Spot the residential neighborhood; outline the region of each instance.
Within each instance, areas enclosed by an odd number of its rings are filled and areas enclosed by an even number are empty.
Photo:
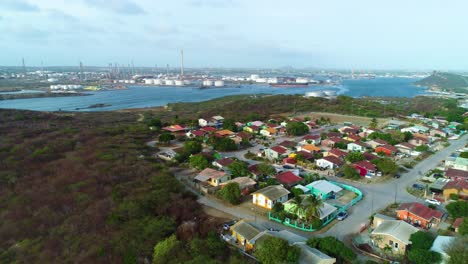
[[[403,121],[392,120],[386,124],[373,124],[369,126],[327,123],[319,125],[304,117],[249,121],[227,120],[217,115],[212,117],[200,118],[197,126],[193,127],[177,124],[161,129],[173,135],[160,144],[157,156],[169,162],[187,162],[190,168],[187,175],[180,179],[187,187],[203,197],[203,203],[232,216],[237,222],[222,233],[223,239],[251,255],[267,237],[278,237],[287,241],[293,235],[299,240],[289,241],[289,245],[301,248],[301,259],[320,259],[321,263],[339,263],[336,258],[307,245],[306,240],[316,236],[349,234],[353,236],[353,242],[346,245],[361,255],[373,259],[392,261],[403,261],[411,251],[412,235],[419,232],[432,234],[446,230],[455,236],[465,218],[455,217],[444,207],[468,199],[468,167],[467,146],[462,134],[453,125],[441,120],[429,119],[418,116],[409,116]],[[188,144],[197,145],[195,152],[189,148]],[[341,232],[345,225],[350,225],[348,231]]]

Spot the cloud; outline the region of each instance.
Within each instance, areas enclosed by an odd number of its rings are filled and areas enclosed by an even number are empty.
[[[141,7],[132,1],[130,0],[110,0],[112,1],[106,0],[85,0],[85,3],[89,6],[101,9],[104,9],[121,14],[135,15],[142,14],[146,13]]]
[[[223,0],[225,1],[217,0],[192,0],[190,3],[192,6],[202,8],[206,7],[215,8],[220,8],[233,7],[236,3],[233,1],[235,0]]]
[[[0,3],[0,10],[1,8],[12,11],[29,12],[36,12],[40,10],[38,6],[29,3],[29,2],[22,0],[1,0]]]

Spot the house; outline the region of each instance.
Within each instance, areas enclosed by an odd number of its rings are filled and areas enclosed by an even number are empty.
[[[373,154],[368,152],[364,152],[363,154],[366,160],[370,161],[380,158],[378,157],[377,156]]]
[[[212,116],[212,117],[204,119],[205,118],[200,118],[198,121],[199,126],[202,127],[211,126],[218,127],[216,128],[222,127],[224,119],[222,116]]]
[[[187,131],[186,136],[189,138],[198,138],[205,137],[207,134],[207,132],[202,130],[192,130],[188,132]]]
[[[457,180],[461,179],[468,180],[468,171],[461,170],[450,168],[448,169],[447,169],[445,173],[445,177],[453,180]]]
[[[253,135],[249,133],[241,131],[242,132],[239,132],[235,135],[240,138],[241,138],[241,141],[250,141],[253,137]]]
[[[321,136],[319,135],[314,135],[308,134],[302,138],[301,144],[311,144],[316,145],[320,144],[321,140]]]
[[[335,148],[331,149],[331,150],[327,152],[325,156],[333,156],[340,159],[344,160],[345,158],[348,154],[348,153],[344,151],[337,148]]]
[[[218,136],[223,137],[228,137],[234,135],[235,133],[229,130],[225,129],[217,131],[214,133]]]
[[[249,177],[238,177],[231,180],[225,182],[220,185],[223,187],[227,184],[232,183],[234,182],[239,184],[239,187],[243,195],[248,195],[252,189],[253,189],[256,184],[256,181],[255,181]]]
[[[197,175],[194,179],[194,180],[202,183],[206,183],[212,186],[216,187],[225,182],[231,179],[230,175],[224,172],[215,170],[210,168],[206,168]]]
[[[372,231],[371,234],[372,243],[376,246],[382,249],[389,247],[397,254],[404,255],[409,244],[411,244],[410,238],[412,234],[416,233],[419,229],[403,221],[395,220],[386,220]]]
[[[463,223],[464,219],[464,218],[459,217],[461,218],[456,218],[453,224],[452,223],[452,227],[455,231],[456,232],[458,233],[459,232],[459,228],[462,223]]]
[[[239,243],[240,245],[244,246],[245,251],[250,252],[253,250],[255,243],[255,238],[257,238],[257,236],[261,234],[261,231],[252,225],[247,222],[246,223],[243,219],[232,226],[230,228],[232,237],[234,238],[235,242]]]
[[[296,157],[297,155],[301,155],[303,156],[305,160],[312,160],[314,158],[312,154],[312,153],[302,150],[297,152],[296,153]]]
[[[162,128],[162,130],[173,133],[182,133],[186,131],[187,130],[188,130],[185,126],[179,125],[176,124],[176,125],[167,126]]]
[[[380,139],[375,139],[367,141],[366,140],[366,144],[367,144],[372,148],[374,149],[378,147],[378,146],[387,145],[388,143],[387,141]]]
[[[443,190],[443,195],[445,200],[449,200],[450,199],[450,195],[458,195],[459,198],[464,200],[468,200],[468,182],[464,179],[458,179],[456,180],[450,181],[442,188]]]
[[[319,127],[317,126],[316,122],[312,121],[308,121],[303,123],[309,127],[309,130],[315,129]]]
[[[385,215],[379,213],[375,213],[372,220],[372,226],[370,226],[374,229],[381,225],[384,222],[388,220],[396,220],[395,218]]]
[[[260,134],[268,137],[275,136],[276,136],[278,132],[277,131],[275,128],[269,127],[267,127],[265,128],[261,130],[260,129]]]
[[[250,126],[246,126],[242,129],[245,131],[251,133],[257,133],[259,132],[261,128],[259,126],[251,125]]]
[[[445,131],[438,129],[432,129],[432,131],[431,129],[429,133],[431,137],[432,136],[436,137],[436,136],[445,138],[446,136],[447,138],[447,133]]]
[[[278,202],[285,203],[288,199],[288,194],[290,193],[287,189],[280,185],[271,185],[264,188],[253,193],[253,204],[269,209],[270,209]]]
[[[202,127],[200,130],[204,131],[208,133],[213,133],[217,131],[216,128],[209,126],[205,126],[207,127]]]
[[[314,145],[310,144],[305,144],[307,145],[298,146],[297,149],[299,151],[303,151],[311,153],[317,153],[321,151],[322,150],[318,147]]]
[[[336,143],[343,142],[343,139],[340,137],[331,137],[327,138],[321,141],[321,145],[327,147],[333,147]]]
[[[399,150],[395,147],[391,145],[383,145],[376,148],[375,147],[375,152],[378,153],[383,153],[388,156],[392,156],[395,155],[398,151]]]
[[[415,150],[416,146],[406,142],[403,142],[396,145],[395,146],[399,152],[413,156],[417,156],[421,154],[421,153]]]
[[[336,138],[341,138],[342,136],[343,135],[339,132],[329,131],[331,132],[329,132],[326,134],[327,138],[338,137]]]
[[[455,169],[466,171],[468,171],[468,160],[467,158],[457,157],[455,160],[453,167]]]
[[[279,159],[283,157],[288,155],[289,152],[287,148],[278,145],[271,148],[266,148],[265,151],[265,157],[270,160],[274,160]]]
[[[278,144],[279,145],[289,149],[294,149],[297,145],[297,143],[293,141],[285,140]]]
[[[306,188],[310,189],[311,194],[312,194],[323,200],[326,200],[335,196],[335,194],[343,190],[341,187],[329,182],[330,181],[323,180],[319,180],[311,183],[305,186]]]
[[[318,264],[332,264],[336,263],[336,258],[331,257],[320,251],[318,249],[309,247],[307,244],[303,243],[296,243],[295,245],[301,249],[301,251],[299,259],[299,263],[302,264],[311,264],[309,263]]]
[[[298,189],[302,190],[304,194],[310,194],[310,189],[300,184],[297,185],[292,188],[297,189]]]
[[[433,225],[438,225],[441,221],[443,216],[442,212],[432,209],[420,203],[415,202],[413,203],[402,203],[396,211],[398,219],[403,220],[414,225],[420,226],[424,228],[429,228]]]
[[[352,142],[347,144],[347,149],[348,151],[359,152],[365,152],[366,150],[369,146],[366,144],[362,142],[356,141],[357,142]]]
[[[358,135],[361,137],[367,137],[371,134],[375,132],[377,132],[377,130],[375,129],[369,128],[367,128],[362,131],[364,132],[360,132]]]
[[[357,169],[361,177],[368,176],[374,176],[376,175],[377,167],[373,164],[370,162],[366,160],[363,160],[352,164],[353,167]]]
[[[223,159],[219,159],[212,162],[212,165],[218,167],[220,169],[226,170],[228,166],[234,162],[234,160],[230,158],[221,158]]]
[[[432,251],[440,253],[442,257],[442,264],[448,263],[450,256],[446,253],[446,249],[455,239],[455,237],[449,236],[444,236],[438,235],[434,241],[430,249]]]
[[[362,140],[360,139],[362,138],[357,135],[353,134],[350,134],[345,137],[343,138],[346,140],[350,142],[354,142]]]
[[[413,134],[413,136],[414,137],[407,142],[413,145],[419,146],[424,145],[428,145],[430,142],[429,138],[427,136],[417,133]]]
[[[316,165],[321,168],[324,169],[335,169],[341,167],[344,163],[345,162],[333,156],[327,156],[316,160]]]
[[[264,122],[260,121],[256,120],[258,121],[249,122],[247,125],[251,126],[255,126],[260,127],[264,126],[265,124]]]
[[[297,184],[302,182],[304,179],[294,174],[294,173],[290,171],[287,171],[277,174],[275,177],[278,182],[289,188]]]
[[[323,202],[321,207],[319,208],[320,210],[320,215],[319,219],[324,223],[330,221],[335,218],[336,214],[337,216],[338,211],[337,207],[334,206],[326,202]],[[286,212],[293,213],[297,214],[300,217],[304,217],[306,213],[304,209],[300,209],[296,212],[294,212],[297,205],[293,200],[294,199],[292,199],[282,204],[284,205],[284,209]],[[300,196],[303,198],[301,205],[307,208],[310,204],[306,199],[307,196],[311,196],[309,195],[310,194],[306,195],[305,194]]]

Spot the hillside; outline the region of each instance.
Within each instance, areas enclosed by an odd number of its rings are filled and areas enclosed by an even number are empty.
[[[152,153],[144,144],[155,136],[144,123],[136,122],[138,114],[109,112],[95,113],[46,113],[0,109],[0,263],[151,263],[154,245],[174,233],[184,241],[174,261],[178,263],[199,257],[208,263],[229,263],[230,253],[224,243],[207,231],[219,228],[218,220],[204,214],[195,198],[183,188],[165,166],[151,158]],[[190,240],[194,237],[207,237],[206,241],[201,239]]]
[[[436,87],[444,89],[451,89],[468,88],[468,77],[456,74],[450,73],[438,72],[434,72],[433,74],[421,80],[414,83],[421,86]]]

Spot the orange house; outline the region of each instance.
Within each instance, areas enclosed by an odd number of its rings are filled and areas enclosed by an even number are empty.
[[[391,156],[392,156],[396,154],[398,150],[397,148],[391,145],[383,145],[381,146],[377,146],[379,147],[375,148],[375,152],[377,153],[382,152],[386,154],[384,155]]]
[[[442,221],[443,213],[439,211],[430,208],[420,203],[414,202],[416,203],[402,203],[397,210],[397,218],[405,221],[411,224],[423,227],[424,228],[429,228],[433,225],[438,225]]]

